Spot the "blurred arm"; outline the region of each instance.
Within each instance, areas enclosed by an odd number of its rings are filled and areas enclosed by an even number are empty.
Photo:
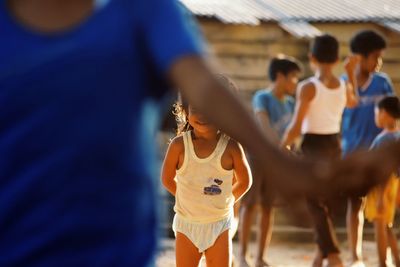
[[[296,139],[301,135],[301,130],[302,124],[307,113],[309,109],[310,103],[315,95],[315,86],[311,83],[307,83],[300,87],[298,96],[297,97],[296,105],[294,115],[290,124],[286,131],[281,143],[283,147],[291,146]]]
[[[285,157],[281,151],[266,138],[257,124],[252,115],[238,99],[231,90],[224,87],[215,77],[212,70],[200,56],[186,56],[176,61],[170,69],[169,76],[173,84],[178,88],[189,103],[199,110],[214,124],[221,130],[239,142],[255,156],[271,162],[285,161]]]

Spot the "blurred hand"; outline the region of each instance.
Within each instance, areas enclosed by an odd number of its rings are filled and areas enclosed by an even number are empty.
[[[354,73],[354,72],[358,66],[361,60],[361,56],[359,55],[351,55],[347,57],[344,62],[344,66],[347,72],[350,73]]]
[[[375,150],[367,152],[357,152],[350,155],[340,162],[335,165],[332,174],[334,177],[330,183],[332,187],[336,190],[342,189],[342,192],[351,195],[356,195],[360,196],[364,195],[374,186],[385,183],[400,164],[400,142],[392,143]]]
[[[269,179],[272,185],[286,198],[296,198],[301,195],[328,197],[342,194],[356,196],[363,196],[375,185],[386,182],[390,175],[400,164],[400,143],[394,143],[373,151],[364,151],[354,153],[341,160],[327,162],[323,161],[304,159],[300,159],[296,157],[287,156],[286,160],[276,161],[272,165],[267,162],[258,161],[257,166],[264,174],[265,179]]]

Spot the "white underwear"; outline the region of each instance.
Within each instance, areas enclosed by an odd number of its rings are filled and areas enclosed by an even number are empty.
[[[199,252],[202,253],[209,248],[213,246],[217,238],[225,231],[230,229],[232,224],[233,216],[229,216],[222,220],[216,222],[208,223],[193,223],[186,220],[182,218],[176,213],[173,222],[172,228],[176,237],[176,233],[179,232],[183,234],[197,247]]]

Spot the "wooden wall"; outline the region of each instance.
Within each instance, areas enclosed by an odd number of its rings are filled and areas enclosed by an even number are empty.
[[[277,25],[276,23],[263,23],[257,26],[225,24],[213,19],[200,19],[200,24],[206,38],[210,45],[209,48],[210,53],[215,56],[217,65],[236,82],[241,89],[244,97],[249,99],[256,89],[267,87],[269,83],[267,79],[267,68],[271,58],[280,53],[292,56],[298,58],[303,64],[305,77],[311,75],[307,58],[309,44],[309,40],[295,38]],[[388,73],[392,79],[397,92],[400,93],[400,34],[394,32],[377,25],[371,24],[351,24],[326,23],[314,25],[322,31],[330,33],[338,37],[341,44],[341,57],[343,58],[349,53],[348,41],[353,34],[362,29],[373,29],[377,30],[384,35],[388,42],[388,48],[385,54],[383,71]],[[335,72],[339,74],[343,72],[342,66],[338,65]]]

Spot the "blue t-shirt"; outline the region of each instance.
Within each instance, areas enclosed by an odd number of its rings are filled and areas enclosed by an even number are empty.
[[[400,133],[399,131],[395,132],[387,132],[383,131],[375,138],[371,145],[370,150],[375,149],[381,146],[388,144],[392,142],[399,141],[400,139]],[[399,177],[400,177],[400,167],[397,171],[396,176]]]
[[[383,131],[374,139],[371,145],[370,149],[374,149],[386,144],[400,140],[400,132],[387,132]]]
[[[6,1],[2,0],[0,4],[0,234],[0,266],[148,266],[153,256],[156,240],[155,191],[150,175],[154,140],[148,131],[155,128],[154,109],[145,104],[147,100],[163,94],[167,88],[165,81],[166,73],[177,59],[190,54],[200,54],[201,46],[192,35],[191,27],[186,21],[177,1],[171,0],[110,0],[99,8],[86,20],[71,30],[55,34],[42,34],[28,29],[16,22],[6,7]]]
[[[390,80],[386,74],[380,73],[373,73],[369,86],[364,89],[359,88],[358,91],[360,98],[360,103],[356,108],[346,109],[343,114],[342,125],[342,147],[344,154],[346,154],[361,148],[368,149],[375,137],[379,134],[380,130],[375,124],[374,117],[374,110],[375,104],[385,96],[393,94],[393,88]]]
[[[294,98],[290,96],[285,96],[283,100],[279,100],[272,92],[271,90],[267,90],[263,89],[256,92],[256,94],[254,95],[252,103],[254,111],[265,111],[268,115],[271,128],[275,130],[278,136],[283,136],[286,129],[291,120],[294,110]]]

